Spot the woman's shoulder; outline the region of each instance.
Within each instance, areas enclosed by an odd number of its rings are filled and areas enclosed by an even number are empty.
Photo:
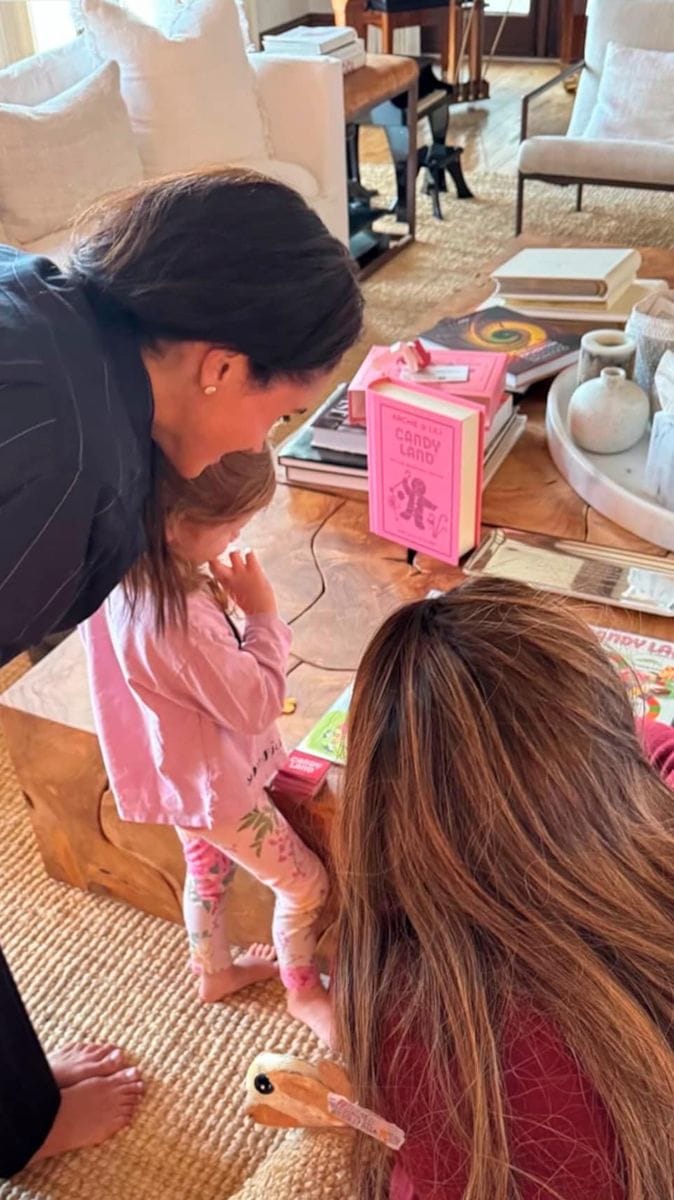
[[[67,277],[57,264],[48,259],[7,246],[0,246],[0,350],[4,345],[14,350],[12,360],[26,366],[44,366],[48,362],[52,369],[64,360],[70,350],[86,353],[86,345],[78,341],[93,323],[82,287]],[[16,353],[17,347],[30,344],[33,352],[26,358]],[[70,334],[72,343],[67,340]]]

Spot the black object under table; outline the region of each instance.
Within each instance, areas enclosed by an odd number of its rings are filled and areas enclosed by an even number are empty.
[[[442,220],[441,195],[447,192],[447,173],[452,178],[458,199],[469,199],[473,195],[464,178],[461,161],[462,147],[446,145],[453,94],[452,86],[436,78],[430,58],[416,58],[419,73],[416,117],[410,122],[409,92],[403,91],[347,118],[347,151],[350,229],[353,253],[360,259],[377,237],[372,228],[373,223],[387,212],[395,215],[397,221],[407,223],[413,238],[414,230],[410,223],[416,174],[421,168],[425,173],[424,193],[431,197],[434,217]],[[359,151],[359,128],[364,125],[384,128],[396,173],[397,194],[394,201],[388,209],[372,205],[373,192],[363,187],[360,176]],[[416,138],[417,121],[423,118],[428,120],[432,143],[416,149],[415,170],[410,172],[411,140]],[[368,266],[378,259],[370,248]]]

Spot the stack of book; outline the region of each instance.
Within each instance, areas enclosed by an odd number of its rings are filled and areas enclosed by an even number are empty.
[[[363,67],[366,62],[364,39],[357,37],[356,30],[350,27],[320,26],[310,26],[300,25],[282,33],[263,36],[263,47],[266,52],[276,55],[292,57],[327,57],[340,60],[344,74]]]
[[[365,421],[365,398],[369,389],[377,386],[389,373],[410,389],[424,395],[427,387],[432,387],[434,397],[451,405],[458,401],[476,404],[483,414],[482,487],[488,484],[522,433],[526,422],[503,385],[508,361],[507,356],[469,353],[449,354],[436,348],[430,351],[431,364],[411,377],[398,369],[387,371],[381,364],[391,352],[388,347],[373,347],[350,385],[341,384],[310,419],[280,446],[277,455],[277,475],[282,482],[309,486],[369,491],[368,436]]]
[[[342,383],[328,398],[312,416],[277,449],[277,477],[280,482],[322,488],[342,488],[359,491],[368,491],[368,471],[365,432],[359,429],[353,443],[343,428],[348,422],[347,385]],[[347,449],[333,443],[326,447],[319,443],[323,432],[331,442],[330,434],[334,432],[338,443],[340,429],[345,443],[349,438]]]
[[[491,276],[497,288],[486,305],[504,304],[532,317],[556,320],[588,321],[600,326],[625,323],[634,305],[650,292],[664,290],[667,286],[664,280],[636,279],[642,260],[638,251],[626,248],[529,248],[520,252],[499,267]]]

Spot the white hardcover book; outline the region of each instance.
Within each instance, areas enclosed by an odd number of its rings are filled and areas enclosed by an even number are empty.
[[[641,264],[641,257],[638,251],[625,248],[538,248],[533,247],[521,251],[494,271],[492,276],[500,292],[512,298],[581,301],[586,304],[608,302],[634,280]]]
[[[337,58],[344,62],[358,58],[362,55],[365,55],[365,44],[363,38],[357,38],[346,45],[330,51],[321,57]]]
[[[639,279],[628,285],[608,303],[588,304],[584,301],[552,300],[514,297],[496,290],[479,308],[486,308],[498,304],[518,311],[530,317],[563,322],[592,322],[596,328],[606,325],[624,324],[628,319],[635,304],[653,292],[667,291],[667,282],[660,279]]]
[[[288,30],[281,34],[263,36],[263,46],[265,51],[305,56],[327,55],[357,40],[356,30],[350,27],[318,26],[298,26]]]
[[[347,57],[343,57],[339,59],[342,67],[343,74],[347,74],[360,69],[366,65],[367,57],[366,53],[364,49],[357,49],[355,53]],[[333,57],[331,54],[324,57]]]

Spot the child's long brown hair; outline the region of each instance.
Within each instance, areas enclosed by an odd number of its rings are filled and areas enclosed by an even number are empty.
[[[517,1172],[510,1159],[506,1104],[501,1079],[499,1032],[508,1004],[519,999],[554,1022],[608,1110],[620,1149],[619,1171],[629,1200],[665,1200],[674,1194],[674,798],[643,755],[625,689],[590,629],[558,602],[517,584],[486,580],[468,583],[443,597],[410,604],[392,615],[370,642],[357,676],[351,714],[344,798],[336,828],[337,877],[341,887],[335,1001],[339,1037],[359,1102],[381,1112],[382,1047],[394,1021],[394,1042],[424,1044],[428,1066],[418,1092],[448,1098],[437,1118],[465,1148],[469,1167],[465,1200],[511,1200],[520,1194]],[[384,1153],[362,1138],[356,1153],[359,1199],[388,1196]],[[552,1179],[545,1195],[559,1196]]]
[[[144,515],[146,550],[126,575],[123,583],[132,614],[140,599],[150,597],[155,609],[157,633],[161,634],[168,623],[186,621],[186,595],[204,580],[196,568],[183,561],[167,537],[168,520],[187,520],[194,524],[215,525],[251,517],[271,501],[276,487],[272,451],[266,446],[261,452],[233,452],[224,456],[194,479],[183,479],[165,458],[158,458],[152,492],[147,502]]]

